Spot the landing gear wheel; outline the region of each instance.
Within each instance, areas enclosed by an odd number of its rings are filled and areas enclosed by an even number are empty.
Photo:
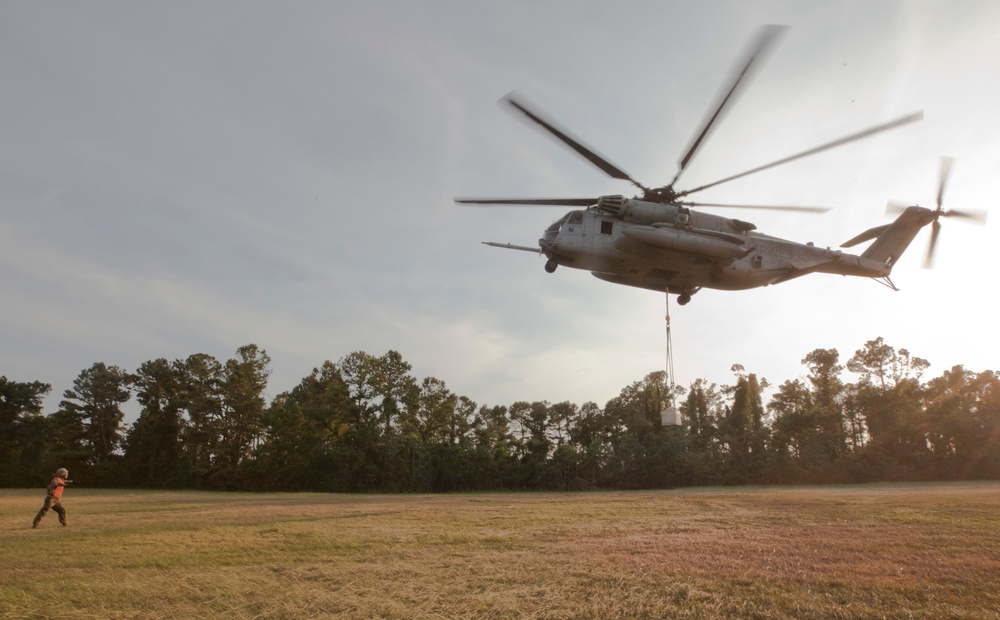
[[[691,294],[684,293],[678,297],[677,301],[679,305],[683,306],[691,301]]]
[[[551,259],[549,259],[545,264],[544,268],[547,273],[553,273],[558,266],[557,262]]]

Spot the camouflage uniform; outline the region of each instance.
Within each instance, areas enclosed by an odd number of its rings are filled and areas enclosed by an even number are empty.
[[[59,520],[63,526],[67,526],[66,515],[66,510],[62,505],[60,500],[66,483],[70,482],[59,475],[61,472],[64,477],[69,474],[63,470],[59,470],[53,477],[47,489],[47,494],[43,506],[35,517],[32,527],[36,528],[41,520],[50,508],[58,514]]]

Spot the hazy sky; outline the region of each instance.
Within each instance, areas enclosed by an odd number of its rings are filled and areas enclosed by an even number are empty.
[[[838,348],[843,361],[876,336],[929,360],[933,376],[958,363],[976,371],[1000,368],[996,300],[1000,167],[1000,3],[987,1],[662,2],[0,2],[0,373],[14,380],[51,382],[50,413],[80,371],[99,361],[133,370],[146,360],[206,353],[228,360],[242,344],[256,343],[273,357],[270,397],[289,389],[320,363],[360,350],[379,355],[393,348],[412,364],[415,377],[435,376],[478,403],[509,404],[516,399],[605,403],[625,386],[664,366],[663,295],[602,282],[581,270],[543,271],[544,258],[482,246],[481,240],[531,245],[564,208],[458,208],[453,196],[581,196],[632,192],[495,103],[515,89],[647,186],[669,183],[679,159],[759,24],[791,26],[679,183],[681,189],[710,182],[917,110],[924,110],[923,122],[700,193],[703,202],[818,204],[836,208],[823,216],[738,212],[767,234],[834,247],[869,227],[886,223],[885,202],[890,198],[933,207],[940,155],[957,158],[945,198],[946,208],[995,211],[987,227],[946,219],[933,271],[920,268],[930,231],[923,231],[892,273],[899,293],[870,280],[819,274],[746,293],[703,290],[684,308],[672,305],[676,379],[731,383],[733,363],[777,383],[805,375],[800,360],[814,348]]]

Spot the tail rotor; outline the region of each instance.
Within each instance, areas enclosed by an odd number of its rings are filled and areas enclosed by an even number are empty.
[[[931,223],[931,234],[923,265],[926,270],[933,267],[934,256],[941,228],[940,217],[957,217],[965,219],[981,224],[985,224],[987,220],[987,213],[982,211],[969,211],[947,210],[943,209],[943,194],[955,160],[950,157],[941,157],[939,179],[935,211],[930,211]],[[895,201],[889,201],[886,210],[887,214],[901,214],[908,206]]]

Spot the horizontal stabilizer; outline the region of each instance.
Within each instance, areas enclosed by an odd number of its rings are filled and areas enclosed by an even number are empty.
[[[856,236],[850,240],[842,244],[841,247],[852,247],[866,241],[876,238],[889,228],[890,224],[884,225],[872,228]]]

